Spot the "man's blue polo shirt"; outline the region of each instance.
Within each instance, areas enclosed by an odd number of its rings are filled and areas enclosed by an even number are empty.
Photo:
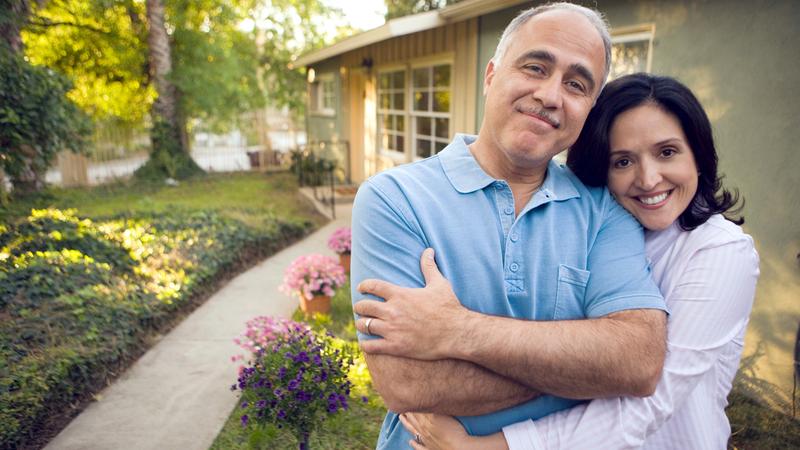
[[[516,218],[512,192],[505,181],[493,179],[481,169],[467,147],[475,136],[458,135],[443,151],[430,158],[382,172],[361,185],[353,205],[351,274],[352,299],[357,301],[365,297],[354,289],[365,278],[378,278],[406,287],[424,287],[424,280],[419,268],[419,259],[425,247],[435,248],[438,268],[451,283],[460,302],[469,309],[489,314],[539,320],[561,320],[603,316],[621,310],[643,308],[666,309],[661,294],[651,279],[645,257],[642,230],[638,222],[616,203],[605,188],[587,188],[567,169],[551,161],[544,183]],[[458,418],[472,435],[484,435],[499,431],[504,426],[530,418],[534,419],[576,405],[577,401],[543,395],[532,401],[492,414]],[[406,449],[411,438],[394,413],[388,412],[378,443],[378,449]],[[451,389],[458,389],[458,380],[454,379]]]

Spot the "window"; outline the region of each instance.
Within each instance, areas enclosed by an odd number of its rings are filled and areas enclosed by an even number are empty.
[[[378,75],[378,103],[379,147],[381,151],[391,151],[401,153],[405,153],[405,134],[406,108],[405,104],[406,82],[406,74],[404,69],[399,71],[383,72]]]
[[[439,152],[446,147],[449,142],[450,104],[451,92],[450,87],[451,67],[447,64],[433,66],[419,67],[412,69],[413,96],[411,116],[413,133],[413,153],[415,157],[425,158]]]
[[[413,66],[409,69],[403,69],[380,72],[378,76],[378,101],[379,147],[381,151],[398,160],[408,161],[419,158],[425,158],[437,153],[446,147],[450,141],[451,101],[451,66],[450,63],[421,66]]]
[[[612,37],[612,62],[608,80],[612,80],[625,75],[638,72],[649,72],[652,55],[653,26],[641,26],[639,27],[623,29],[615,33]]]
[[[335,115],[335,101],[336,97],[335,84],[335,76],[331,73],[321,74],[314,83],[311,84],[310,97],[311,112],[323,115]]]

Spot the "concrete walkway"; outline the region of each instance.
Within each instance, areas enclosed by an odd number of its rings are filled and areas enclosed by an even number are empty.
[[[232,280],[148,351],[114,383],[97,395],[97,401],[91,404],[62,431],[46,448],[50,450],[75,449],[159,449],[206,450],[213,442],[237,402],[238,394],[228,389],[236,380],[236,365],[229,360],[231,356],[241,351],[231,340],[244,330],[246,321],[257,315],[290,316],[298,303],[277,290],[286,267],[298,256],[311,253],[334,254],[327,247],[327,239],[336,228],[350,225],[351,203],[337,204],[336,219],[308,237],[264,261]],[[318,205],[318,209],[326,215],[331,209]]]

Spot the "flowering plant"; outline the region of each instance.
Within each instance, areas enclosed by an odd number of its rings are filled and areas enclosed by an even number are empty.
[[[328,247],[337,254],[349,254],[351,251],[351,227],[341,227],[333,232],[328,241]]]
[[[240,370],[238,381],[230,389],[241,391],[242,425],[255,427],[269,424],[288,427],[297,437],[301,450],[308,449],[308,440],[313,428],[329,416],[347,408],[351,385],[346,376],[354,358],[346,348],[338,349],[332,335],[315,333],[305,325],[285,320],[271,321],[267,318],[257,318],[259,324],[266,325],[265,330],[254,334],[264,345],[259,347],[249,364]],[[245,334],[250,333],[251,326],[251,321]]]
[[[285,271],[283,282],[279,289],[286,294],[293,296],[302,296],[310,301],[314,295],[321,295],[334,296],[334,289],[343,285],[346,281],[344,269],[334,258],[317,254],[312,254],[299,257],[293,261]]]

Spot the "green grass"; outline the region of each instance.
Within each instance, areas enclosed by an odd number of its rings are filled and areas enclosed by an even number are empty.
[[[127,213],[162,213],[178,208],[189,211],[212,210],[257,229],[269,218],[278,216],[288,221],[310,221],[318,226],[325,221],[298,192],[295,177],[287,172],[266,174],[255,173],[211,174],[182,182],[177,186],[151,185],[129,182],[90,188],[51,188],[39,194],[15,201],[6,208],[0,208],[0,221],[28,215],[31,209],[52,207],[61,209],[76,208],[80,215],[95,218]]]
[[[359,358],[350,372],[350,379],[353,384],[349,409],[333,416],[324,422],[320,428],[311,434],[310,449],[328,449],[347,450],[374,449],[386,410],[382,401],[371,385],[371,381],[363,358]],[[240,422],[241,414],[236,407],[231,413],[223,429],[217,437],[210,450],[241,450],[254,448],[276,450],[297,448],[298,444],[292,434],[286,430],[277,429],[265,430],[260,433],[260,439],[252,438],[249,430],[243,428]],[[348,284],[339,289],[332,300],[332,310],[330,315],[318,315],[308,321],[315,328],[323,327],[339,338],[352,342],[356,339]],[[297,311],[292,319],[300,321],[304,319],[303,313]],[[362,401],[362,397],[367,397],[367,402]]]

